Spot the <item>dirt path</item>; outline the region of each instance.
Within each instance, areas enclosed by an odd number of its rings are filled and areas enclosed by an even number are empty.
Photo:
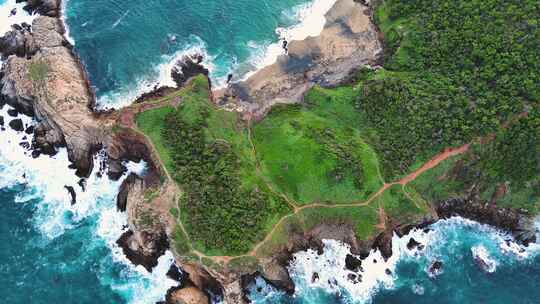
[[[296,215],[305,209],[316,208],[331,208],[360,207],[368,205],[383,194],[386,190],[395,185],[399,185],[404,186],[415,180],[419,176],[425,172],[437,166],[442,162],[453,156],[465,153],[469,149],[470,143],[457,148],[448,148],[441,152],[425,163],[418,169],[399,180],[391,183],[384,183],[380,189],[368,199],[364,201],[348,204],[326,204],[316,203],[300,206],[296,203],[292,201],[285,195],[273,189],[269,182],[265,180],[265,182],[272,192],[283,197],[285,201],[289,204],[293,211],[280,219],[267,234],[264,239],[256,244],[250,252],[244,255],[234,256],[208,256],[203,253],[192,248],[192,253],[201,259],[205,257],[219,263],[228,263],[231,259],[250,256],[255,258],[258,252],[272,237],[288,218]],[[175,183],[152,143],[151,139],[137,128],[135,118],[137,114],[146,111],[169,105],[176,107],[181,101],[178,96],[172,96],[171,98],[159,100],[159,102],[137,104],[122,110],[119,115],[117,121],[121,126],[133,129],[142,134],[149,143],[155,156],[165,173],[169,181],[175,185],[174,189],[177,194],[181,191]],[[250,121],[248,121],[248,137],[256,163],[256,169],[262,177],[261,165],[259,161],[253,139]],[[182,222],[178,220],[178,225],[189,240],[189,235]],[[379,211],[384,213],[384,209]]]
[[[293,213],[287,215],[281,218],[263,240],[257,244],[255,246],[249,254],[251,256],[256,256],[257,252],[265,243],[269,241],[272,236],[275,232],[286,219],[297,214],[303,210],[310,208],[332,208],[355,207],[359,207],[368,205],[385,192],[386,190],[395,185],[400,185],[404,186],[413,181],[423,173],[437,166],[442,162],[451,157],[465,153],[469,148],[471,144],[466,144],[457,148],[448,148],[431,159],[418,169],[396,182],[390,183],[385,183],[375,194],[370,197],[367,201],[349,204],[337,204],[329,205],[317,203],[302,206],[295,208]],[[385,212],[383,210],[379,212]]]

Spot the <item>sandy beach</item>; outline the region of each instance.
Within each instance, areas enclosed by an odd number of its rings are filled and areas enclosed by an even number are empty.
[[[254,73],[247,80],[230,84],[226,89],[215,91],[214,96],[217,102],[244,113],[244,119],[260,119],[276,103],[299,103],[306,91],[314,85],[329,86],[334,86],[347,79],[354,71],[363,66],[375,65],[382,52],[382,44],[379,39],[377,29],[371,21],[369,7],[353,0],[338,0],[326,15],[326,24],[319,35],[301,40],[288,41],[288,53],[279,56],[276,62]]]

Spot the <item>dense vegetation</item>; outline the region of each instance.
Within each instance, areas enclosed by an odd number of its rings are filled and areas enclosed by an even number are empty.
[[[181,218],[196,248],[210,253],[235,255],[247,252],[256,241],[264,237],[267,227],[281,215],[289,211],[287,206],[280,197],[272,194],[256,173],[255,161],[246,136],[246,129],[242,122],[237,121],[236,114],[217,109],[209,99],[208,85],[205,78],[196,78],[191,92],[183,97],[183,102],[179,108],[166,116],[162,135],[170,151],[174,170],[171,174],[185,192],[180,200]]]
[[[408,167],[425,154],[432,154],[441,147],[470,141],[472,137],[484,136],[500,129],[502,125],[530,107],[536,107],[540,96],[540,11],[538,1],[496,0],[411,0],[407,1],[387,0],[377,9],[376,19],[385,36],[386,50],[385,70],[380,71],[365,82],[359,104],[377,130],[380,140],[375,146],[382,158],[385,177],[391,177],[406,172]]]
[[[457,145],[470,141],[472,137],[470,124],[471,118],[467,109],[467,100],[459,90],[444,80],[433,77],[426,79],[388,76],[384,78],[365,81],[362,94],[358,100],[357,108],[362,109],[369,121],[378,130],[379,138],[373,142],[382,158],[383,172],[387,180],[391,180],[400,175],[409,172],[409,167],[417,160],[425,159],[432,151],[445,147]]]
[[[462,195],[472,188],[482,199],[489,200],[501,185],[507,186],[510,194],[498,200],[497,204],[540,212],[540,63],[540,3],[529,0],[386,0],[376,9],[376,20],[385,37],[385,60],[383,68],[375,71],[365,69],[359,72],[353,84],[333,89],[313,88],[306,96],[303,105],[275,107],[264,120],[249,127],[233,113],[218,109],[209,100],[208,85],[204,77],[197,77],[182,97],[182,106],[144,113],[137,118],[140,128],[151,137],[174,179],[185,192],[179,202],[180,218],[186,229],[187,235],[178,227],[174,234],[178,252],[187,252],[194,248],[210,255],[233,255],[247,253],[284,215],[289,214],[260,251],[269,254],[275,246],[285,246],[291,233],[303,233],[323,222],[351,225],[359,238],[367,238],[375,232],[380,210],[396,221],[408,221],[430,209],[427,203]],[[474,142],[468,154],[449,159],[404,187],[395,184],[368,205],[342,205],[365,201],[386,182],[391,182],[408,173],[444,148]],[[304,205],[318,202],[340,206],[311,206],[291,215],[289,204]],[[238,260],[239,268],[252,261]]]
[[[531,110],[527,116],[521,117],[514,122],[510,123],[507,128],[502,128],[496,135],[493,141],[484,148],[481,155],[483,169],[493,180],[498,182],[511,181],[520,186],[540,175],[540,106]]]

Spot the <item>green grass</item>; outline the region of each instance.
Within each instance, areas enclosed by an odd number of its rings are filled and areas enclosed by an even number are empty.
[[[48,62],[47,62],[43,60],[38,60],[40,61],[35,61],[30,64],[28,74],[31,80],[34,84],[44,84],[44,83],[48,76],[50,69]]]
[[[192,248],[189,239],[182,230],[179,225],[176,225],[173,231],[172,239],[173,247],[174,248],[176,253],[180,255],[186,255],[190,254]]]
[[[391,218],[392,220],[404,223],[412,221],[418,216],[425,214],[428,210],[428,206],[421,201],[411,200],[417,198],[416,196],[407,196],[401,185],[394,185],[388,189],[373,201],[374,205],[384,208],[385,214]]]
[[[423,174],[419,176],[406,187],[418,193],[426,200],[432,203],[453,197],[459,197],[463,195],[463,191],[464,185],[462,181],[453,178],[451,179],[446,177],[450,172],[451,170],[462,157],[459,155],[450,158],[442,162],[436,167],[423,173]]]
[[[202,136],[204,145],[212,146],[218,143],[227,147],[234,157],[234,163],[220,159],[214,166],[223,166],[223,171],[214,171],[202,179],[197,195],[204,193],[208,205],[202,209],[193,209],[220,220],[202,229],[188,209],[193,200],[180,199],[179,216],[190,238],[179,231],[174,232],[174,245],[178,252],[188,252],[193,248],[209,256],[236,255],[245,253],[265,237],[284,216],[290,213],[259,252],[269,254],[276,248],[287,244],[291,233],[308,231],[321,223],[350,225],[359,239],[366,239],[374,235],[378,217],[378,206],[383,205],[389,214],[396,217],[413,216],[426,210],[425,205],[420,203],[421,209],[414,202],[424,202],[419,199],[409,200],[401,189],[393,189],[368,206],[351,207],[347,206],[307,208],[292,216],[282,194],[302,205],[320,202],[330,204],[355,203],[365,201],[383,186],[377,154],[368,142],[377,141],[377,134],[366,122],[361,111],[354,109],[359,92],[359,86],[347,86],[334,89],[313,88],[307,95],[305,105],[276,106],[265,119],[251,127],[254,149],[249,137],[249,127],[234,113],[218,108],[210,102],[205,84],[196,79],[190,89],[182,91],[182,103],[176,110],[170,107],[148,111],[137,116],[137,124],[152,140],[161,156],[171,168],[175,168],[173,160],[177,157],[163,139],[162,132],[166,115],[173,112],[185,122],[186,126],[198,126],[203,133],[193,133],[191,129],[178,129],[176,135],[180,143],[196,144],[192,136]],[[233,199],[233,205],[214,192],[221,188],[205,187],[215,182],[213,175],[220,173],[238,178],[237,193],[249,193],[255,190],[264,194],[265,208],[257,226],[253,226],[249,216],[234,216],[242,210],[258,207],[245,205],[241,199]],[[235,242],[229,247],[217,246],[202,236],[209,234],[220,235]],[[207,165],[194,163],[202,160],[195,158],[187,163],[201,168]],[[194,189],[182,184],[187,196]],[[221,225],[224,230],[211,231]],[[192,158],[189,153],[182,157]],[[217,157],[211,153],[206,157]],[[170,169],[175,175],[178,170]],[[212,202],[214,194],[217,201]]]
[[[160,156],[167,170],[171,172],[174,170],[172,166],[172,159],[169,151],[162,137],[162,131],[165,127],[165,117],[175,109],[169,106],[159,108],[150,110],[137,114],[136,119],[137,127],[151,139],[153,144]]]
[[[293,234],[303,234],[321,224],[326,224],[349,225],[354,231],[358,239],[365,240],[375,235],[376,231],[375,226],[378,222],[378,217],[377,210],[373,204],[366,206],[362,206],[352,207],[348,206],[328,207],[317,207],[304,209],[297,214],[287,217],[277,229],[273,233],[268,241],[260,247],[257,253],[258,256],[265,256],[270,255],[278,250],[287,246],[290,242],[290,236]]]
[[[356,93],[352,87],[345,87],[334,90],[316,88],[310,91],[306,98],[308,106],[276,106],[263,121],[255,125],[253,129],[255,146],[264,173],[275,187],[300,204],[307,204],[316,202],[335,203],[350,203],[364,200],[381,187],[382,183],[379,172],[377,156],[374,151],[364,140],[364,135],[369,136],[369,131],[350,127],[359,124],[361,118],[353,108],[353,103]]]

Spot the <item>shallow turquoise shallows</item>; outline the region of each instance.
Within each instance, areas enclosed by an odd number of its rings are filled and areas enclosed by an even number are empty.
[[[216,83],[223,82],[229,72],[234,72],[236,77],[253,68],[258,59],[263,56],[267,45],[276,42],[279,37],[275,32],[275,28],[291,26],[296,22],[294,7],[308,3],[308,0],[136,0],[132,1],[104,0],[68,0],[66,12],[66,20],[77,51],[85,65],[100,102],[104,106],[115,104],[126,104],[144,90],[168,76],[167,68],[159,65],[172,61],[182,51],[197,50],[207,53],[206,64],[212,69],[212,78]]]

